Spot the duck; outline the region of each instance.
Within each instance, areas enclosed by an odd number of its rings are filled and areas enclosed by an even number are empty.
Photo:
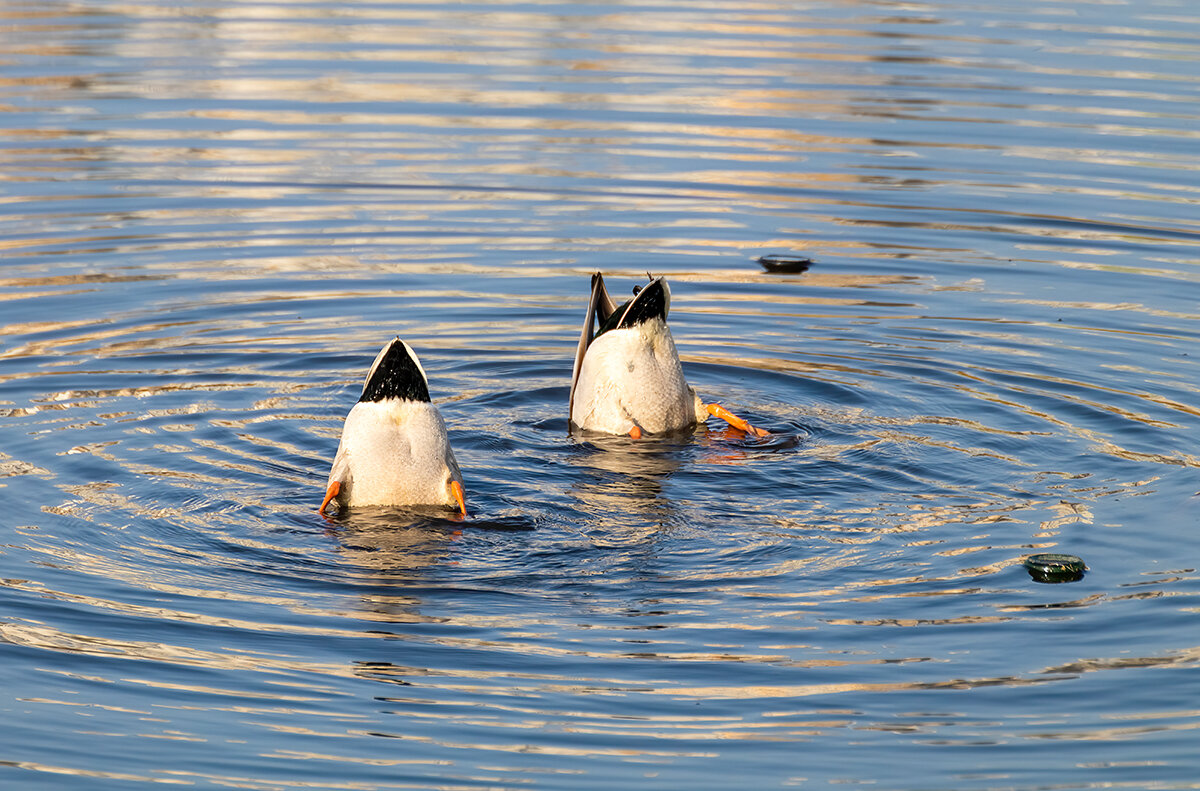
[[[452,508],[465,518],[467,514],[461,471],[450,445],[444,421],[430,397],[427,376],[414,350],[397,336],[382,347],[365,378],[361,396],[346,417],[319,512],[323,515],[334,500],[340,512],[356,506],[401,506],[428,505]]]
[[[590,299],[576,352],[569,398],[570,430],[629,436],[638,440],[644,435],[676,432],[706,421],[711,414],[754,436],[766,436],[770,433],[754,426],[716,403],[704,403],[686,380],[667,320],[670,304],[670,289],[665,277],[649,277],[649,284],[635,289],[633,298],[618,307],[609,295],[601,272],[592,274]]]

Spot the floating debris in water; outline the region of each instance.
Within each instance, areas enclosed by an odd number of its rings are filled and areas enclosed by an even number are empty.
[[[1082,578],[1087,568],[1082,559],[1074,555],[1053,553],[1044,553],[1029,556],[1024,560],[1023,565],[1035,581],[1050,583],[1072,582]]]
[[[782,254],[771,254],[762,256],[757,259],[767,272],[784,274],[791,273],[800,273],[806,271],[813,263],[812,259],[803,256]]]

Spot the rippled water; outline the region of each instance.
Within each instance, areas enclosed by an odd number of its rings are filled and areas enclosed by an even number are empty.
[[[1186,2],[703,4],[188,2],[159,5],[97,1],[5,4],[0,10],[0,299],[0,490],[4,507],[0,558],[0,783],[13,788],[138,788],[154,784],[253,789],[875,787],[898,789],[1200,788],[1197,495],[1200,232],[1200,15]],[[624,293],[651,271],[671,280],[674,336],[696,389],[775,432],[761,441],[713,424],[673,439],[581,440],[567,436],[567,388],[591,271]],[[397,333],[419,350],[465,475],[470,519],[391,511],[324,520],[315,513],[343,418],[377,349]],[[1040,584],[1020,564],[1035,551],[1078,554],[1090,569],[1077,583]],[[813,256],[808,272],[770,273],[754,260],[767,252]]]

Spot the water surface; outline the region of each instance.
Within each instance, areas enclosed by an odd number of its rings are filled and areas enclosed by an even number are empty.
[[[1,11],[0,326],[0,668],[0,781],[15,788],[138,788],[154,785],[253,789],[886,787],[895,789],[1198,788],[1197,503],[1200,15],[1174,2],[699,4],[188,2],[165,5],[100,1],[9,4]],[[565,417],[571,364],[593,270],[624,294],[651,272],[670,279],[674,336],[693,386],[774,433],[761,441],[713,422],[681,436],[632,440],[569,437]],[[425,511],[316,515],[340,425],[378,348],[397,333],[418,350],[465,475],[470,519]],[[1020,565],[1034,552],[1075,553],[1090,569],[1077,583],[1039,584]],[[773,252],[812,256],[807,272],[770,273],[755,260]]]

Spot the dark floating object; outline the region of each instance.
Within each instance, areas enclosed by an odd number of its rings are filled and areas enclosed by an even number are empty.
[[[1074,555],[1053,553],[1045,553],[1032,555],[1025,558],[1023,565],[1035,581],[1050,583],[1072,582],[1082,579],[1087,568],[1082,559]]]
[[[772,254],[762,256],[757,259],[767,272],[784,274],[793,273],[800,273],[806,271],[813,263],[812,259],[797,255]]]

